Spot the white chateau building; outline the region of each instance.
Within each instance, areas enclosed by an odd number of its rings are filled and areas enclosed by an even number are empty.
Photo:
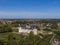
[[[19,32],[22,33],[26,33],[27,34],[31,32],[31,31],[35,34],[33,35],[37,35],[37,29],[35,28],[31,29],[30,26],[26,26],[26,28],[19,27]]]

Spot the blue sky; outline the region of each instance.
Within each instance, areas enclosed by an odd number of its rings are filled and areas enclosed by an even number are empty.
[[[21,19],[26,18],[60,18],[60,0],[0,0],[0,18],[17,18]]]

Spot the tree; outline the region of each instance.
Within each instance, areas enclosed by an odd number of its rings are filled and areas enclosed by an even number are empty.
[[[11,32],[12,32],[12,31],[11,27],[7,25],[4,25],[0,27],[0,33]]]

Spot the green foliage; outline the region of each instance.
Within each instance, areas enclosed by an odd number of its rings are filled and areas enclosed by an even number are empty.
[[[56,33],[56,37],[60,40],[60,31],[53,31],[55,35]]]
[[[12,31],[11,27],[7,25],[2,25],[4,26],[0,26],[0,33],[8,32],[12,32]]]
[[[4,35],[4,36],[2,36],[2,38],[3,40],[0,40],[1,44],[3,44],[3,45],[49,45],[50,43],[49,41],[51,37],[50,37],[51,35],[48,36],[48,35],[44,36],[44,38],[42,40],[39,35],[34,35],[33,32],[30,32],[30,34],[27,35],[23,35],[23,34],[8,33],[7,34],[5,33],[5,34],[1,34]],[[6,38],[6,39],[3,39]],[[1,36],[1,35],[0,35]],[[5,37],[4,36],[5,36]],[[1,38],[0,38],[1,39]]]

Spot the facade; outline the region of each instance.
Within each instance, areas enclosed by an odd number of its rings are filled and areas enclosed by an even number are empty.
[[[19,32],[22,33],[26,33],[27,34],[31,32],[31,31],[35,34],[33,35],[37,35],[37,29],[33,29],[27,28],[23,29],[22,27],[19,27]]]

